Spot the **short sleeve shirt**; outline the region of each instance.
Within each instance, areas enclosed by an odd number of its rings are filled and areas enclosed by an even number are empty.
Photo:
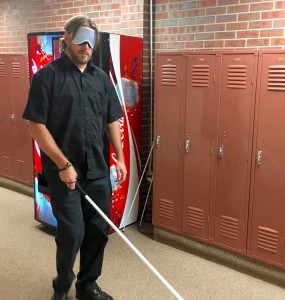
[[[111,123],[123,117],[122,108],[115,89],[106,73],[96,66],[90,61],[87,66],[86,70],[82,73],[64,53],[62,56],[36,72],[31,83],[28,100],[23,114],[23,118],[36,123],[44,124],[50,132],[58,146],[67,158],[74,164],[79,177],[83,176],[89,179],[104,177],[109,175],[109,169],[104,156],[104,139],[106,131],[106,124]],[[44,171],[51,174],[59,168],[41,151],[42,162]]]

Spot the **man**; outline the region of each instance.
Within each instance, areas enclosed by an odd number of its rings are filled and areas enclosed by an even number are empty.
[[[76,289],[76,299],[114,299],[109,295],[102,291],[96,282],[101,273],[104,249],[108,239],[108,225],[87,201],[83,199],[76,187],[76,181],[108,216],[111,198],[111,187],[108,167],[104,154],[104,138],[106,131],[117,157],[116,171],[118,183],[124,182],[127,173],[122,150],[120,130],[118,121],[123,115],[121,107],[114,88],[108,76],[91,62],[92,53],[98,44],[98,30],[92,20],[84,16],[76,16],[67,21],[64,27],[65,31],[62,43],[62,53],[61,57],[42,68],[34,75],[31,85],[27,104],[23,114],[23,118],[29,120],[29,127],[31,135],[37,142],[41,150],[43,169],[49,188],[53,212],[57,220],[56,244],[57,248],[56,257],[57,276],[53,281],[54,294],[52,300],[68,300],[68,291],[75,277],[73,267],[77,252],[80,250],[80,268],[75,285]]]

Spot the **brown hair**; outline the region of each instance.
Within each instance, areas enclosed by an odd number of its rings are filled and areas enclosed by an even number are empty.
[[[94,30],[96,35],[96,37],[94,49],[96,49],[99,43],[99,33],[96,25],[94,21],[93,21],[88,17],[84,15],[76,15],[71,18],[65,23],[64,28],[65,32],[70,35],[72,40],[73,37],[81,26],[86,26]],[[66,44],[64,40],[65,39],[61,39],[60,46],[60,52],[64,52],[66,48]]]

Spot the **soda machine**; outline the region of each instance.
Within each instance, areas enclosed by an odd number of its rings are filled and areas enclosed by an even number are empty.
[[[93,62],[107,73],[115,88],[123,110],[124,116],[119,121],[121,132],[121,140],[128,174],[125,182],[119,185],[115,181],[116,169],[115,171],[116,158],[114,152],[106,137],[105,148],[105,158],[110,167],[110,177],[112,185],[112,198],[110,210],[110,218],[117,227],[121,228],[137,221],[139,197],[136,191],[138,187],[140,176],[141,129],[142,85],[142,38],[120,35],[103,32],[100,32],[100,44],[93,54]],[[60,40],[63,36],[63,32],[34,32],[27,35],[28,41],[29,63],[29,68],[30,80],[39,69],[60,56],[59,45]],[[57,224],[51,208],[48,186],[42,171],[41,156],[40,150],[36,142],[33,140],[34,184],[34,199],[35,209],[34,213],[35,219],[41,223],[55,227]]]

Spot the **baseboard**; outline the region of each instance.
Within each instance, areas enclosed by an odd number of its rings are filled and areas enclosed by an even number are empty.
[[[285,286],[285,270],[276,266],[268,264],[264,262],[250,258],[244,255],[238,254],[211,244],[188,237],[182,236],[176,233],[154,226],[154,240],[201,257],[214,262],[221,264],[238,271],[284,288]]]
[[[34,197],[34,190],[33,186],[32,186],[22,183],[3,177],[0,177],[0,187],[1,187],[12,190],[19,193],[24,194],[31,197]]]

